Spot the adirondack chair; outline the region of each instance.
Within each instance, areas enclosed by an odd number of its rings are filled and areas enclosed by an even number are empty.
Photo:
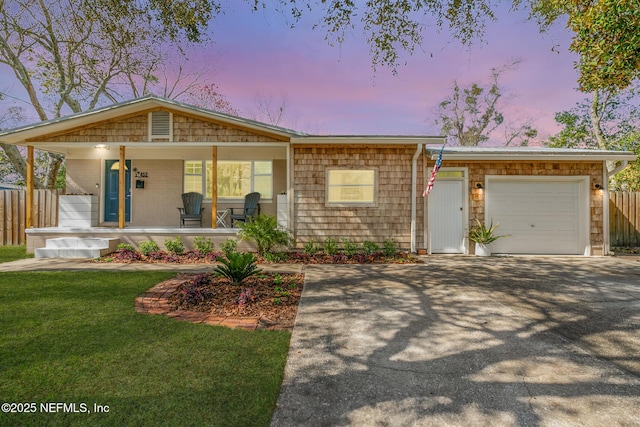
[[[187,221],[199,222],[199,226],[202,227],[202,212],[204,209],[202,206],[202,202],[203,198],[202,194],[195,192],[191,192],[182,194],[183,207],[176,208],[180,211],[180,227],[184,228]]]
[[[230,208],[230,213],[231,227],[234,227],[234,221],[241,221],[245,222],[256,214],[260,214],[260,207],[259,202],[261,195],[257,192],[246,194],[243,208]],[[239,212],[234,213],[234,210]]]

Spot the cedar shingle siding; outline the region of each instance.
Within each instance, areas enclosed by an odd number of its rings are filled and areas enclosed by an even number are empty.
[[[91,126],[86,126],[61,135],[55,135],[39,139],[40,141],[53,142],[81,142],[104,143],[131,142],[142,142],[149,141],[148,112],[114,121],[101,122]],[[173,141],[178,142],[277,142],[281,140],[242,129],[210,121],[201,120],[191,117],[173,113]]]
[[[351,146],[294,146],[293,180],[295,209],[296,242],[299,247],[310,241],[322,243],[326,237],[332,237],[338,241],[345,237],[358,244],[368,240],[381,244],[386,239],[394,239],[398,246],[405,249],[410,247],[411,217],[411,163],[416,146],[373,147]],[[326,207],[326,170],[329,168],[374,169],[378,171],[377,200],[377,207]],[[418,218],[422,218],[422,203],[418,203]],[[422,182],[422,174],[419,172],[418,182]]]

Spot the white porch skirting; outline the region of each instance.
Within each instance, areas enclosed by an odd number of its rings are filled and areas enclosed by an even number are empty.
[[[48,228],[34,228],[26,230],[27,244],[27,253],[33,253],[35,249],[45,247],[47,239],[66,237],[118,238],[121,243],[133,244],[136,248],[141,241],[155,241],[160,247],[164,249],[164,241],[168,238],[172,239],[179,236],[185,245],[186,250],[193,249],[193,241],[195,237],[209,238],[214,244],[217,251],[220,245],[228,239],[238,240],[238,249],[245,251],[255,251],[255,247],[249,242],[241,241],[238,235],[239,228],[190,228],[168,227],[133,227],[124,229],[105,227],[50,227]]]

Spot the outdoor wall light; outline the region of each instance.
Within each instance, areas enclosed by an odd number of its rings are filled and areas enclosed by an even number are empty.
[[[475,185],[476,188],[479,189],[483,189],[484,187],[482,183],[478,182]]]
[[[109,150],[111,146],[103,144],[99,144],[94,147],[94,148],[98,149],[102,149]]]
[[[598,183],[596,183],[595,185],[594,183],[594,188],[598,190],[599,190],[603,189],[602,185]]]

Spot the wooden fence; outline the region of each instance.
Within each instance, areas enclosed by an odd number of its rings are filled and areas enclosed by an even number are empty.
[[[640,192],[630,192],[619,191],[610,193],[610,246],[636,247],[640,246]]]
[[[0,192],[0,245],[20,245],[26,242],[25,232],[26,214],[26,191],[22,190],[4,190]],[[57,190],[34,190],[34,209],[32,221],[32,227],[55,227],[58,223],[58,197],[60,192]]]

